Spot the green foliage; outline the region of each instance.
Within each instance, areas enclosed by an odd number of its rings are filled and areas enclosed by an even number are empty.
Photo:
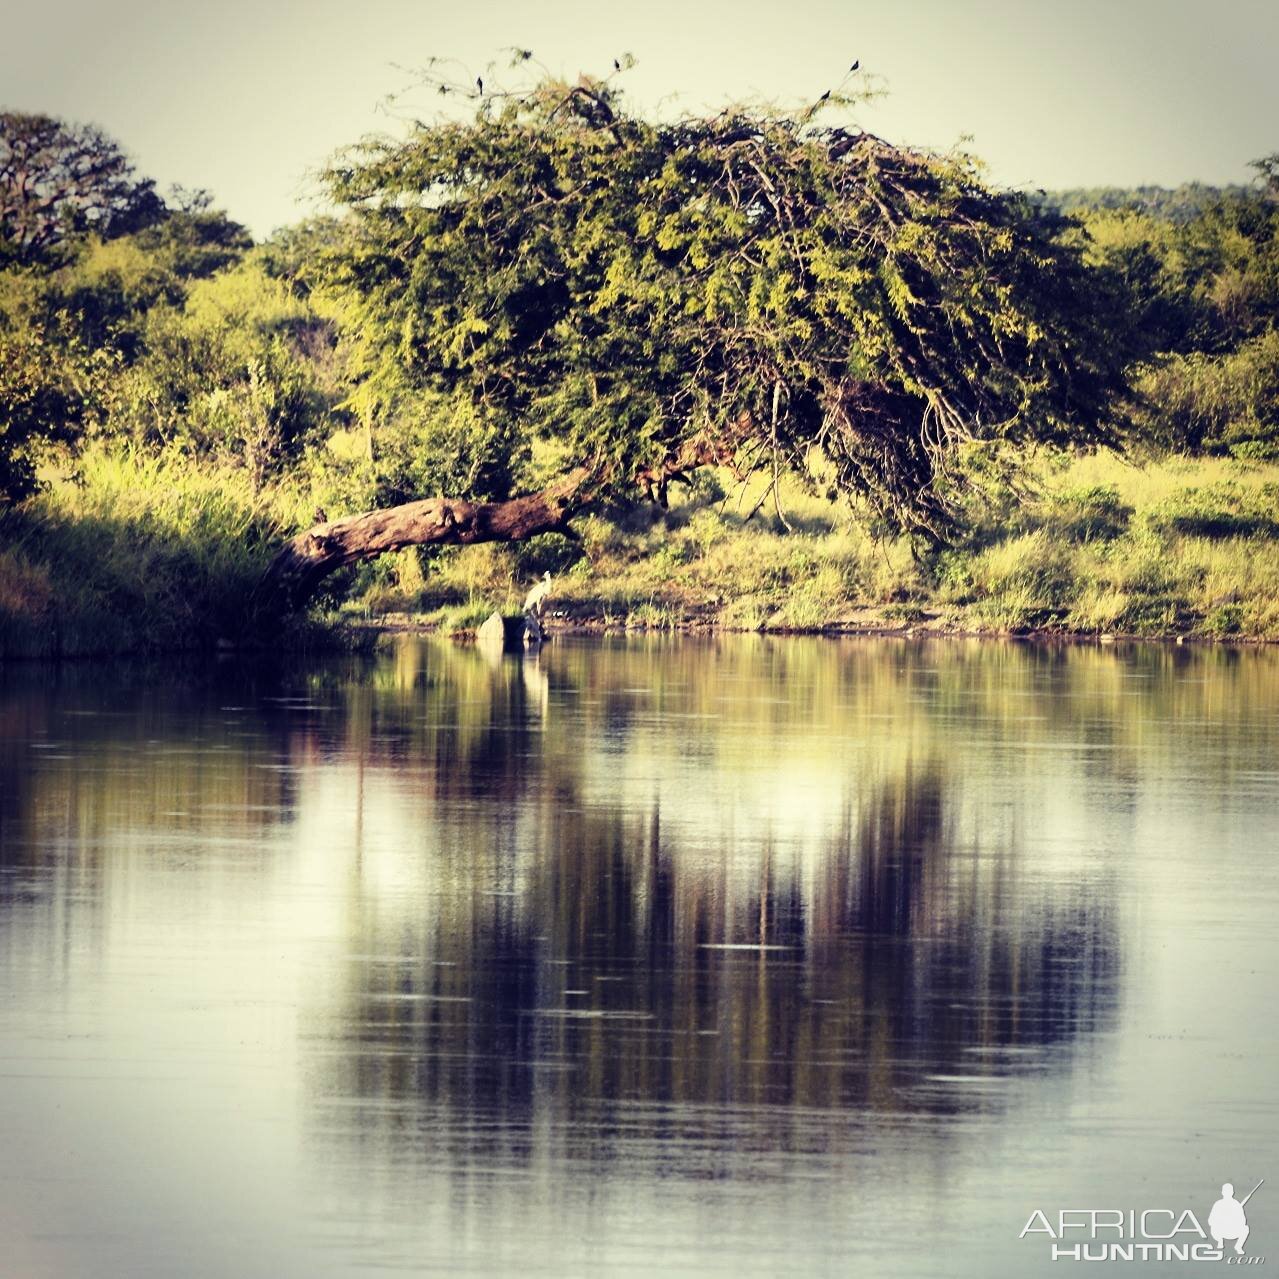
[[[1209,539],[1240,538],[1274,538],[1279,535],[1279,484],[1245,485],[1229,480],[1201,487],[1186,487],[1150,505],[1141,515],[1145,527],[1161,535],[1170,533]]]
[[[1077,188],[1038,193],[1032,198],[1036,204],[1067,214],[1084,214],[1101,211],[1133,211],[1177,224],[1183,224],[1194,220],[1216,205],[1223,197],[1234,198],[1248,195],[1248,189],[1240,184],[1221,188],[1198,182],[1189,182],[1174,188],[1148,185],[1131,188],[1113,187]]]
[[[1196,294],[1196,281],[1189,272],[1186,228],[1132,208],[1091,212],[1080,217],[1087,234],[1087,254],[1090,260],[1103,266],[1120,280],[1131,311],[1131,322],[1143,333],[1149,351],[1186,350],[1194,341],[1193,335],[1209,326],[1205,308]]]
[[[138,177],[119,146],[96,127],[74,125],[40,114],[0,111],[0,263],[45,264],[58,261],[64,248],[89,232],[107,239],[149,226],[165,217],[166,209],[151,180]]]
[[[94,348],[110,348],[129,364],[144,350],[143,331],[148,313],[157,305],[180,306],[190,284],[236,262],[249,245],[245,231],[220,213],[189,214],[179,213],[143,232],[106,241],[93,234],[65,246],[59,266],[36,269],[15,267],[0,273],[0,314],[73,333],[80,342]]]
[[[7,549],[0,559],[0,656],[16,653],[63,654],[212,647],[220,640],[241,639],[253,631],[253,591],[279,537],[278,515],[269,504],[253,497],[240,470],[206,465],[197,468],[179,453],[146,456],[136,451],[91,446],[81,458],[75,480],[62,480],[21,508],[0,513],[0,541]]]
[[[1206,618],[1204,628],[1207,633],[1219,639],[1236,634],[1242,629],[1244,610],[1236,601],[1215,606]]]
[[[1228,453],[1241,458],[1263,459],[1279,456],[1279,330],[1270,328],[1224,355],[1213,355],[1198,351],[1183,355],[1170,355],[1141,371],[1137,384],[1143,403],[1140,419],[1145,444],[1181,452]]]
[[[384,402],[371,433],[376,505],[391,505],[435,493],[461,494],[476,500],[509,493],[517,469],[527,454],[520,439],[511,439],[500,423],[483,417],[474,406],[460,399],[406,391]]]
[[[335,248],[344,235],[343,223],[334,216],[313,216],[295,224],[276,229],[258,248],[258,258],[268,276],[288,282],[293,291],[301,296],[310,295],[317,283],[316,265],[323,254]]]
[[[115,411],[118,427],[139,442],[164,445],[178,443],[200,454],[236,458],[247,470],[255,490],[297,454],[327,419],[335,392],[324,384],[324,355],[334,342],[328,325],[279,280],[265,274],[256,260],[246,260],[232,269],[191,285],[182,306],[158,306],[148,313],[142,335],[144,352],[120,382]]]
[[[987,190],[969,161],[896,148],[870,135],[821,125],[811,110],[797,117],[745,106],[664,125],[630,114],[609,84],[583,79],[576,87],[548,81],[518,92],[485,93],[472,119],[420,125],[404,143],[369,141],[329,170],[330,193],[351,211],[349,236],[329,256],[331,278],[346,294],[351,319],[364,331],[369,374],[393,365],[416,384],[469,402],[508,458],[534,439],[555,438],[623,490],[637,469],[670,461],[699,439],[751,470],[784,462],[800,469],[817,445],[839,490],[866,499],[897,527],[942,531],[950,506],[943,472],[957,442],[974,436],[1093,441],[1110,435],[1104,415],[1119,385],[1125,343],[1105,323],[1116,298],[1102,269],[1088,266],[1059,219],[1039,216],[1024,199]]]
[[[181,280],[203,279],[238,262],[253,246],[252,238],[244,227],[230,219],[225,212],[212,208],[212,196],[204,191],[186,192],[178,188],[173,195],[181,202],[176,208],[170,208],[165,219],[138,232],[134,238],[139,247],[165,264],[167,270]]]
[[[1233,189],[1203,203],[1194,216],[1174,223],[1134,208],[1083,213],[1082,222],[1090,234],[1090,256],[1119,273],[1138,308],[1139,323],[1149,330],[1156,349],[1172,353],[1204,352],[1218,355],[1273,328],[1279,316],[1279,203],[1268,159],[1258,161],[1259,181],[1254,187]]]
[[[118,147],[96,129],[74,127],[41,115],[0,114],[0,500],[21,499],[35,488],[38,467],[56,445],[79,444],[85,432],[145,438],[154,420],[195,381],[201,382],[202,405],[222,390],[227,398],[216,434],[233,436],[253,472],[263,472],[262,455],[283,453],[277,442],[296,434],[288,427],[304,376],[270,348],[239,353],[238,385],[229,386],[224,368],[201,368],[190,358],[183,368],[185,381],[151,352],[151,339],[166,332],[165,318],[181,313],[191,286],[236,263],[252,244],[243,228],[211,208],[208,194],[175,192],[173,209],[165,206],[148,179],[138,178]]]
[[[98,379],[104,374],[106,362],[84,350],[72,336],[51,334],[39,326],[5,324],[0,318],[0,505],[28,496],[35,489],[38,464],[51,446],[71,438],[91,411]]]
[[[1109,485],[1092,485],[1078,488],[1069,488],[1049,496],[1046,500],[1052,522],[1061,535],[1072,541],[1081,542],[1116,537],[1126,530],[1133,513],[1133,508],[1123,502],[1116,487]]]

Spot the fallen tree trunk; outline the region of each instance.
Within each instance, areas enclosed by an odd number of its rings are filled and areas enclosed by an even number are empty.
[[[260,597],[297,610],[312,597],[324,579],[339,568],[389,552],[420,545],[469,544],[497,541],[519,541],[544,532],[566,531],[569,519],[583,506],[589,494],[593,472],[586,468],[579,468],[538,493],[496,502],[477,502],[441,497],[426,499],[346,517],[317,525],[286,542],[270,564],[260,586]]]

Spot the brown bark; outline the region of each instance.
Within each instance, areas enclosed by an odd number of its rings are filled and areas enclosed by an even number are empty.
[[[305,605],[328,575],[344,566],[411,546],[451,544],[463,545],[494,541],[519,541],[541,533],[567,530],[568,521],[588,499],[593,472],[581,467],[538,493],[496,502],[477,502],[441,497],[426,499],[321,523],[289,540],[278,552],[264,576],[261,588],[264,597],[294,609]]]

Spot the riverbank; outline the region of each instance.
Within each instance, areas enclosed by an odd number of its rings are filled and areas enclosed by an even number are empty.
[[[195,461],[177,452],[155,454],[94,447],[48,478],[43,490],[20,506],[0,510],[0,658],[62,657],[208,650],[255,631],[260,605],[254,592],[277,545],[293,522],[283,494],[274,491],[252,492],[241,468]],[[294,618],[277,627],[272,643],[283,646],[323,641],[327,627],[316,618]]]
[[[658,626],[585,617],[557,617],[543,620],[548,638],[659,634],[694,636],[757,634],[775,637],[795,637],[996,640],[1110,645],[1124,643],[1267,646],[1279,643],[1279,637],[1226,636],[1073,631],[1058,629],[968,629],[931,618],[913,625],[896,625],[870,613],[860,622],[841,621],[807,628],[764,625],[752,628],[706,622],[686,621]],[[363,650],[377,646],[383,637],[412,635],[441,636],[465,645],[477,641],[477,628],[443,626],[429,614],[388,614],[376,619],[346,623],[352,645]]]
[[[1249,641],[1279,641],[1279,464],[1223,458],[1164,458],[1139,465],[1108,453],[1020,458],[1014,472],[973,469],[960,529],[951,547],[921,554],[904,540],[884,538],[846,507],[784,483],[779,504],[761,503],[763,480],[742,490],[727,474],[701,473],[691,488],[674,491],[670,510],[651,506],[579,520],[580,542],[556,538],[391,555],[338,578],[310,615],[287,621],[261,616],[255,588],[279,541],[310,518],[306,492],[248,491],[239,473],[184,464],[181,459],[100,454],[0,522],[0,658],[207,650],[248,643],[281,648],[365,644],[376,630],[427,629],[464,636],[495,608],[516,612],[529,581],[550,570],[554,582],[547,615],[552,629],[659,631],[710,630],[792,633],[1031,635]]]
[[[1107,453],[1038,459],[1021,473],[1016,487],[990,487],[974,500],[954,546],[922,555],[903,540],[880,539],[845,509],[790,487],[780,506],[750,513],[762,494],[757,486],[738,494],[723,477],[703,479],[665,511],[647,507],[616,521],[584,520],[581,547],[476,547],[437,555],[425,573],[416,556],[389,562],[347,609],[364,622],[466,632],[495,607],[518,609],[524,582],[546,567],[555,575],[549,610],[552,629],[973,634],[1274,641],[1279,635],[1279,464],[1218,459],[1167,458],[1138,465]]]

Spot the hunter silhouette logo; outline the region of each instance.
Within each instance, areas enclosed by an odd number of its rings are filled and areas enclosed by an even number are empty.
[[[1236,1255],[1243,1255],[1245,1242],[1249,1233],[1244,1207],[1264,1182],[1264,1178],[1241,1202],[1234,1199],[1234,1188],[1232,1183],[1224,1183],[1221,1188],[1221,1197],[1213,1206],[1209,1215],[1208,1227],[1217,1249],[1223,1249],[1223,1241],[1234,1241]]]
[[[1244,1253],[1250,1233],[1245,1207],[1264,1183],[1264,1178],[1240,1200],[1235,1197],[1233,1182],[1221,1185],[1221,1195],[1208,1214],[1206,1228],[1191,1208],[1149,1207],[1143,1209],[1097,1208],[1061,1209],[1052,1217],[1036,1208],[1018,1236],[1023,1240],[1037,1235],[1048,1236],[1051,1261],[1222,1261],[1230,1265],[1262,1265],[1266,1258]]]

